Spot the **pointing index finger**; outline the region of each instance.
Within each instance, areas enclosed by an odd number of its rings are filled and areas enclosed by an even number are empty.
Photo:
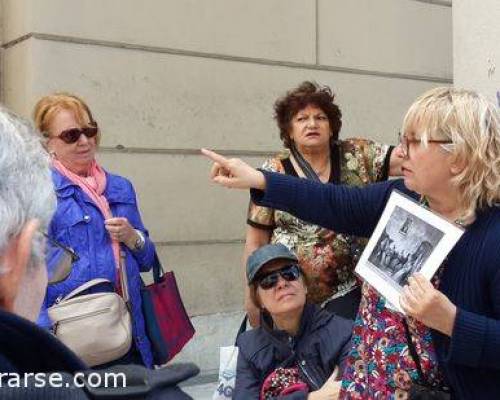
[[[226,166],[228,161],[228,159],[227,159],[221,155],[218,154],[210,150],[203,148],[201,149],[201,153],[209,158],[213,161],[218,163],[223,166]]]

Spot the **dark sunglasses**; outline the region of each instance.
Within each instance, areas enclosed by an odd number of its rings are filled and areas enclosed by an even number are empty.
[[[301,273],[300,267],[296,264],[291,264],[284,267],[278,270],[276,270],[257,279],[257,283],[262,289],[267,290],[275,287],[278,282],[280,276],[285,280],[289,282],[294,281],[298,279]]]
[[[61,282],[66,279],[67,279],[70,274],[72,269],[73,263],[79,260],[79,256],[74,250],[69,247],[50,237],[46,232],[40,231],[41,234],[55,247],[56,247],[62,251],[55,265],[52,269],[52,273],[48,280],[48,284],[53,284]]]
[[[74,128],[62,131],[59,135],[55,137],[59,138],[66,143],[69,144],[76,143],[82,134],[88,138],[92,138],[96,136],[98,132],[98,127],[96,122],[92,122],[89,126],[82,128]]]

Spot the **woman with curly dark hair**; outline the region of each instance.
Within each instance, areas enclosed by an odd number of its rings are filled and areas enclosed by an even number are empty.
[[[274,106],[275,116],[285,150],[276,156],[265,161],[262,168],[266,170],[328,183],[360,186],[387,179],[388,175],[397,175],[400,160],[392,151],[392,147],[363,139],[337,140],[342,125],[341,112],[329,87],[306,81],[277,100]],[[308,224],[285,212],[255,205],[250,203],[247,222],[247,230],[243,264],[254,250],[268,243],[282,243],[296,253],[309,283],[308,300],[342,316],[354,319],[360,300],[360,288],[353,272],[358,258],[366,243],[365,239],[339,234],[312,224]],[[251,324],[255,327],[259,322],[259,312],[247,292],[245,305]]]

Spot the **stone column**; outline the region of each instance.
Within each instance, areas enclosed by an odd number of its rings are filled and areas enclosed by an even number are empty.
[[[500,2],[496,0],[482,0],[478,2],[474,0],[453,0],[453,51],[455,86],[475,89],[483,94],[500,106]]]

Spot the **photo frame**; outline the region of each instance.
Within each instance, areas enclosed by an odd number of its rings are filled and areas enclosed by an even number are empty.
[[[377,290],[390,303],[390,307],[402,313],[399,303],[399,298],[409,276],[418,271],[430,280],[463,233],[463,228],[447,220],[398,191],[393,191],[378,223],[356,267],[355,272]]]

